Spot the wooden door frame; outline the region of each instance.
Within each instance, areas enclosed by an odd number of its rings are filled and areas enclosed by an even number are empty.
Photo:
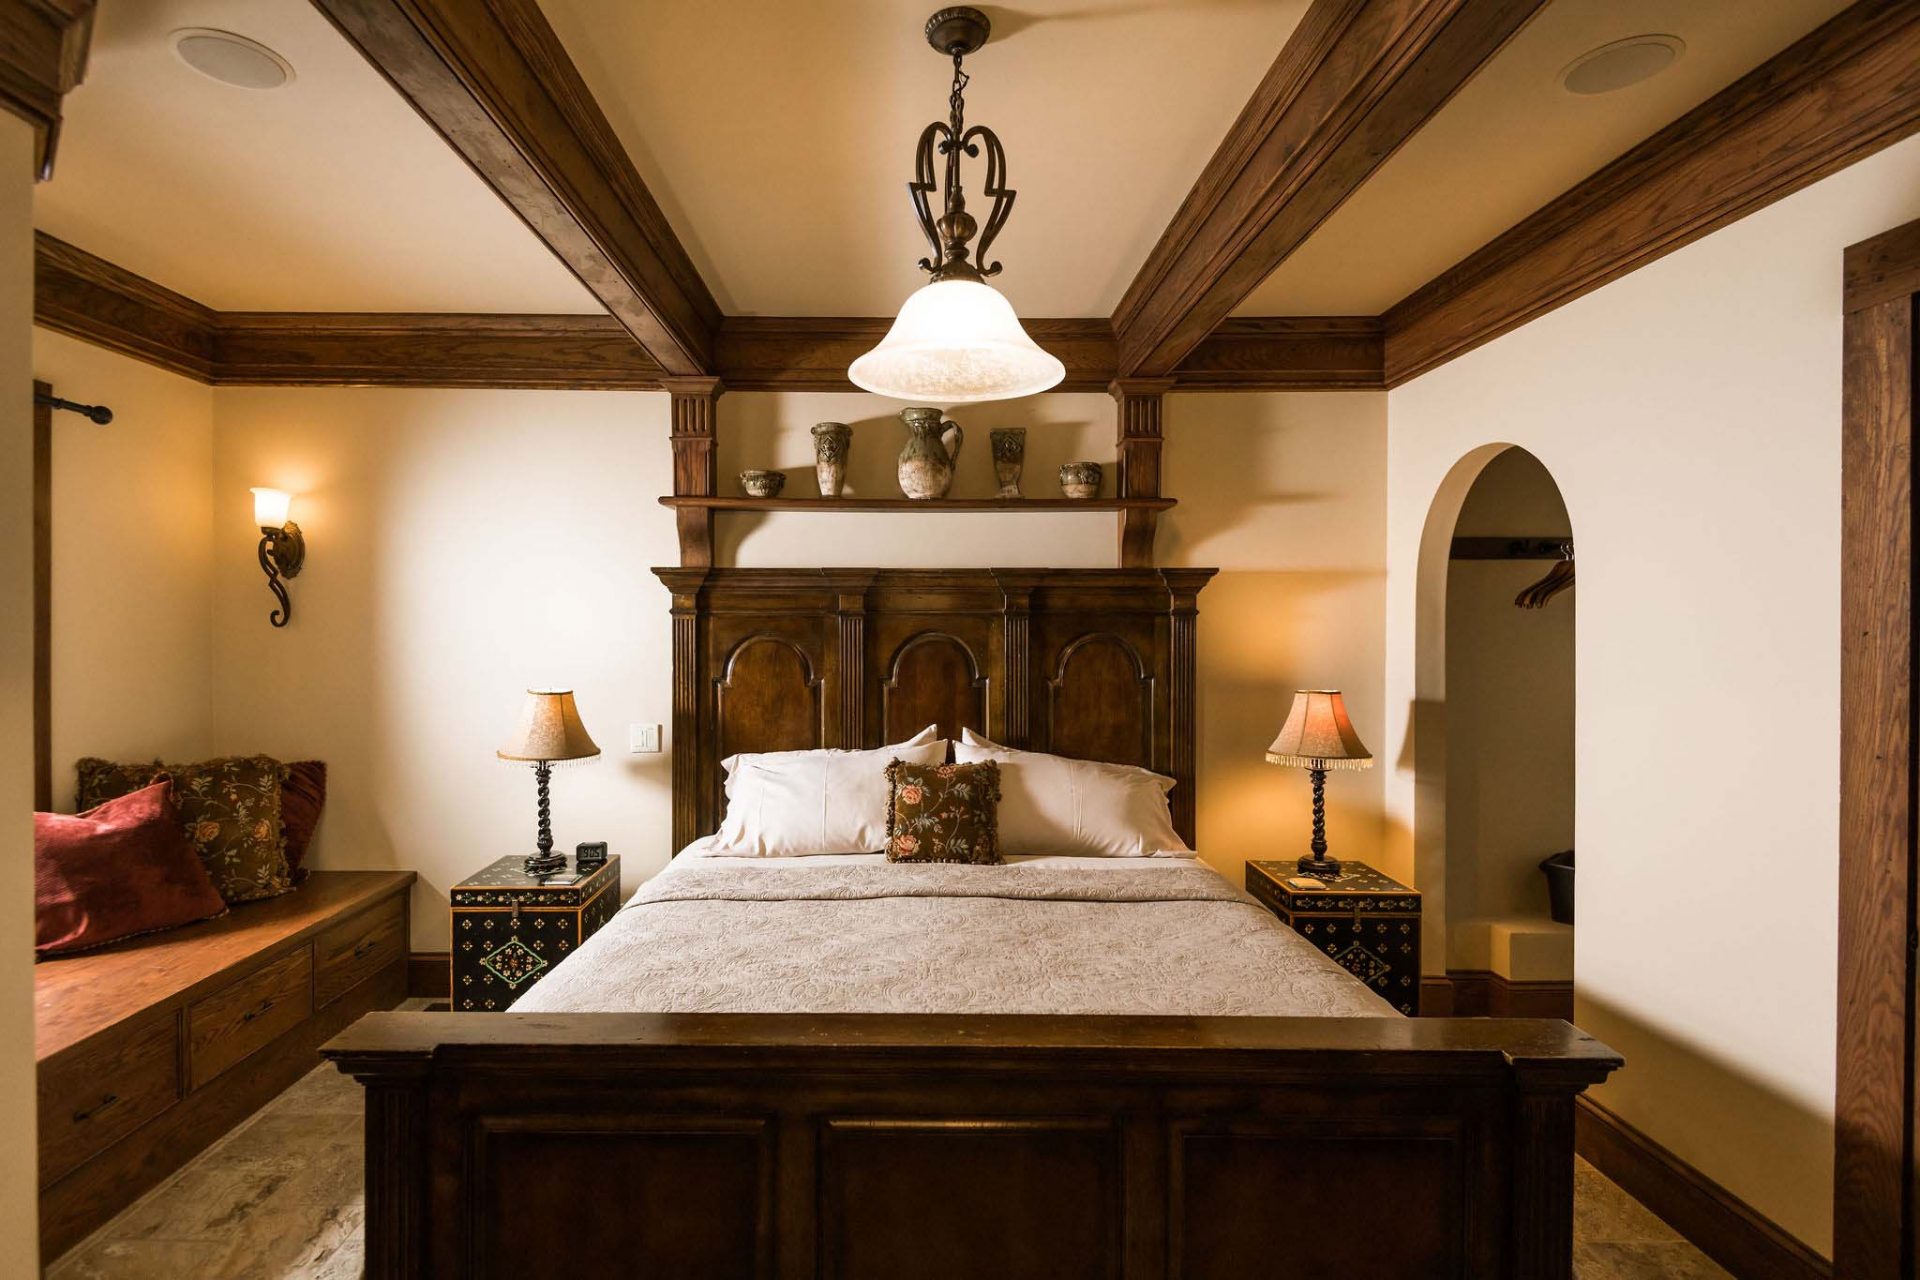
[[[34,749],[34,808],[42,812],[52,810],[51,716],[52,466],[52,408],[42,400],[53,393],[50,384],[36,380],[33,384],[35,399],[32,412],[32,508],[33,666],[32,705]]]
[[[1912,1275],[1920,1252],[1915,1207],[1920,1161],[1915,1139],[1915,1088],[1917,887],[1913,587],[1912,450],[1914,422],[1916,304],[1920,294],[1920,220],[1850,247],[1845,253],[1843,417],[1842,644],[1834,1274],[1849,1280],[1893,1280]]]

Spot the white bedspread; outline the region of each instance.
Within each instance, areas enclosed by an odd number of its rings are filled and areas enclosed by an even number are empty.
[[[846,1012],[1357,1016],[1397,1016],[1388,1004],[1209,868],[1191,858],[1119,859],[1034,857],[995,867],[888,864],[878,855],[766,859],[704,858],[696,846],[648,884],[598,933],[515,1004],[515,1011]]]

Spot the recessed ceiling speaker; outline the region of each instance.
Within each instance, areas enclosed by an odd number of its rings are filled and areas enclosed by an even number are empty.
[[[209,28],[185,28],[173,32],[170,37],[175,51],[183,62],[205,76],[228,85],[258,90],[279,88],[294,79],[293,67],[283,58],[265,45],[233,33]]]
[[[1566,91],[1582,96],[1609,93],[1645,81],[1670,67],[1685,51],[1685,43],[1675,35],[1649,34],[1631,37],[1603,45],[1574,60],[1560,74]]]

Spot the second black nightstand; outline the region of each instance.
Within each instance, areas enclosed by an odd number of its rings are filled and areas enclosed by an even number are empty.
[[[503,1011],[514,1001],[602,926],[620,906],[620,858],[611,856],[601,865],[580,871],[571,857],[564,874],[533,878],[524,873],[522,855],[499,859],[451,889],[451,1009],[458,1011]]]
[[[1364,982],[1403,1014],[1416,1017],[1419,1011],[1421,894],[1356,860],[1344,860],[1341,876],[1326,880],[1324,888],[1295,888],[1287,882],[1299,874],[1293,860],[1248,862],[1244,881],[1248,892],[1274,912],[1283,921]]]

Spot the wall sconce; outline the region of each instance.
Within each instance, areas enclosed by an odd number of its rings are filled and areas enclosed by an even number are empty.
[[[287,492],[275,489],[252,487],[256,523],[262,532],[258,552],[260,565],[280,606],[269,617],[273,627],[285,627],[290,620],[291,604],[282,579],[298,576],[304,561],[304,538],[298,526],[288,518],[291,498]]]

